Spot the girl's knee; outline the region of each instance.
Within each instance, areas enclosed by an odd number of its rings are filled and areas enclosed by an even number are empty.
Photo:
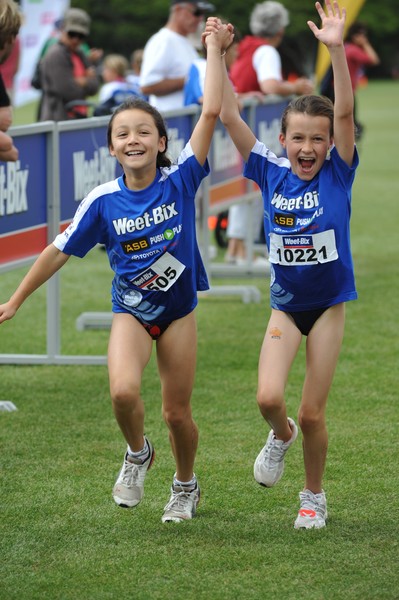
[[[302,432],[305,434],[308,433],[312,433],[325,427],[325,413],[323,409],[323,411],[312,409],[308,409],[300,408],[298,416],[298,422]]]
[[[130,410],[136,405],[140,402],[140,391],[138,388],[121,385],[118,385],[111,388],[111,397],[113,408],[119,410]]]
[[[257,396],[257,403],[262,415],[272,414],[280,409],[284,402],[284,395],[276,390],[266,389],[258,389]]]
[[[169,429],[173,430],[178,429],[184,426],[192,420],[191,409],[186,407],[182,408],[176,407],[172,407],[169,409],[163,408],[163,418],[165,422]]]

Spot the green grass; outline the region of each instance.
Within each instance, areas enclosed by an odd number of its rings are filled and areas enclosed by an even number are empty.
[[[361,162],[354,188],[352,236],[359,300],[348,304],[345,340],[328,407],[330,445],[324,485],[329,498],[329,524],[323,531],[295,531],[292,526],[298,506],[298,493],[303,484],[303,467],[300,442],[290,450],[283,479],[274,490],[264,490],[253,481],[252,464],[268,433],[255,403],[258,355],[268,314],[267,281],[257,278],[249,282],[262,289],[262,303],[245,305],[237,298],[201,298],[198,309],[199,343],[197,380],[193,398],[194,413],[201,432],[196,467],[203,493],[197,519],[179,526],[163,526],[160,519],[168,494],[174,467],[161,414],[159,386],[154,360],[146,370],[143,387],[146,409],[146,430],[156,446],[157,458],[147,478],[144,502],[131,512],[114,506],[110,493],[122,459],[124,444],[110,409],[106,366],[0,366],[0,399],[13,400],[19,411],[0,414],[0,600],[206,599],[379,600],[399,598],[398,555],[398,373],[399,213],[396,147],[399,131],[399,87],[394,83],[372,83],[359,94],[359,113],[367,128],[360,150]],[[84,310],[109,310],[110,272],[103,252],[95,250],[83,261],[71,259],[61,274],[62,322],[62,349],[65,354],[106,353],[107,331],[76,332],[75,319]],[[45,289],[40,289],[22,308],[16,318],[0,327],[0,352],[40,353],[45,351]],[[304,354],[302,348],[294,364],[287,391],[288,412],[295,417],[301,392]],[[1,274],[0,299],[6,299],[27,269]]]
[[[35,101],[24,105],[13,108],[13,126],[24,125],[34,123],[36,122],[38,102]]]

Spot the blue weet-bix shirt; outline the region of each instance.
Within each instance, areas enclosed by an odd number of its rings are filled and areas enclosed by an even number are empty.
[[[358,161],[358,155],[355,148],[352,168],[348,166],[339,156],[334,146],[316,177],[309,181],[303,181],[292,172],[289,161],[284,157],[278,158],[262,143],[257,140],[245,166],[244,175],[258,184],[262,192],[264,207],[264,225],[271,266],[270,298],[272,308],[290,312],[309,310],[325,307],[357,298],[350,244],[351,190]]]
[[[66,230],[55,238],[54,245],[66,254],[82,257],[96,244],[102,244],[106,247],[110,265],[115,274],[112,284],[112,303],[114,312],[129,312],[147,324],[168,322],[184,316],[193,310],[197,303],[197,290],[205,290],[210,287],[197,244],[195,221],[195,194],[202,180],[209,172],[208,162],[203,167],[199,164],[189,142],[182,152],[176,165],[158,170],[153,183],[144,190],[132,191],[126,187],[123,176],[97,187],[89,193],[79,206],[72,222]]]

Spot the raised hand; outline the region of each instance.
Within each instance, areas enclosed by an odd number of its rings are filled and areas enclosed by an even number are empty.
[[[318,1],[315,5],[321,19],[321,28],[318,28],[313,21],[308,21],[307,24],[317,39],[328,47],[333,47],[342,45],[343,41],[345,20],[346,20],[346,12],[345,8],[340,9],[338,2],[334,0],[331,4],[331,0],[326,0],[326,6],[325,10]]]
[[[202,35],[202,43],[206,48],[208,41],[207,39],[209,35],[213,33],[218,36],[221,50],[223,51],[227,50],[229,46],[233,43],[234,37],[234,27],[230,24],[223,24],[219,18],[215,17],[208,17],[206,24],[205,29]]]

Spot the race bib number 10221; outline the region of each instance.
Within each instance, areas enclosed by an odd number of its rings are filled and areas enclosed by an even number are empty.
[[[270,233],[270,254],[269,259],[271,263],[287,266],[302,266],[330,262],[338,259],[334,230],[327,230],[327,231],[315,234],[281,235]]]

